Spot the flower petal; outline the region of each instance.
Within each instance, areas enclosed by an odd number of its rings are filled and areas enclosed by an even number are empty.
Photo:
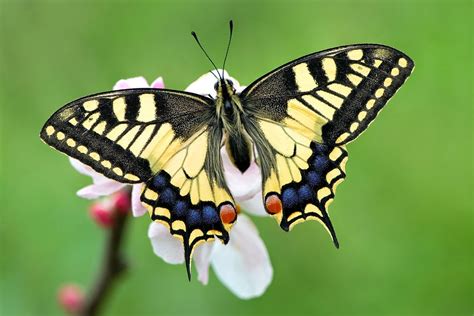
[[[269,216],[264,207],[262,195],[261,191],[260,191],[251,198],[246,200],[242,200],[238,202],[242,210],[252,215],[259,216]]]
[[[255,162],[251,163],[249,168],[242,174],[232,163],[225,148],[221,148],[221,154],[223,163],[225,179],[232,194],[238,203],[252,198],[261,191],[261,182],[262,182],[260,169]]]
[[[211,255],[215,242],[211,240],[210,242],[206,242],[198,246],[194,251],[193,259],[198,275],[198,279],[202,284],[207,285],[208,281],[209,271],[209,267],[211,260]]]
[[[93,184],[85,187],[81,189],[77,192],[77,195],[83,198],[90,199],[94,199],[102,196],[109,195],[119,190],[126,185],[113,180],[108,178],[100,174],[95,171],[90,167],[73,158],[69,158],[71,165],[79,172],[84,175],[90,176],[93,180]]]
[[[84,175],[89,176],[92,178],[94,184],[100,185],[100,186],[104,185],[108,185],[109,182],[112,182],[119,183],[116,181],[108,178],[97,172],[90,167],[77,160],[73,158],[69,157],[70,162],[73,167],[80,173]]]
[[[99,185],[108,185],[109,182],[111,182],[120,183],[116,181],[106,177],[103,175],[94,171],[89,175],[93,178],[92,179],[94,184]]]
[[[216,81],[215,77],[213,76],[211,72],[205,74],[200,77],[186,88],[185,91],[207,96],[207,95],[211,95],[214,99],[216,96],[216,92],[214,89],[214,85]]]
[[[149,85],[147,81],[144,77],[140,76],[141,77],[135,77],[127,79],[124,79],[120,80],[114,85],[113,90],[117,90],[133,88],[145,88],[149,87]]]
[[[162,77],[157,77],[159,78],[155,79],[151,85],[152,88],[161,89],[163,89],[165,87],[164,82]]]
[[[109,181],[104,181],[87,186],[79,190],[77,193],[78,196],[87,199],[94,199],[103,196],[109,195],[116,192],[121,189],[126,185],[112,180],[107,180]]]
[[[69,160],[74,169],[80,173],[84,175],[91,176],[91,178],[93,174],[99,174],[90,167],[84,164],[78,160],[71,157],[69,157]]]
[[[236,92],[239,93],[243,91],[247,86],[237,86],[236,88]]]
[[[172,264],[180,264],[184,263],[184,253],[182,244],[180,240],[172,236],[169,231],[163,224],[152,222],[149,227],[148,233],[153,249],[154,253],[161,258],[166,262]]]
[[[143,183],[139,183],[141,184],[136,184],[132,185],[131,201],[132,205],[132,213],[134,217],[139,217],[148,212],[141,202],[140,196],[142,191]]]
[[[148,236],[150,238],[154,253],[166,262],[170,264],[180,264],[184,263],[184,253],[182,244],[180,240],[172,236],[167,228],[160,223],[152,222],[149,227]],[[194,251],[193,259],[198,275],[198,279],[202,284],[207,285],[208,281],[208,272],[211,259],[211,256],[215,242],[206,242],[198,246]]]
[[[257,231],[255,226],[247,216],[240,214],[232,230],[229,243],[225,245],[216,242],[212,256],[212,266],[217,276],[225,286],[229,288],[235,295],[242,299],[249,299],[262,295],[272,281],[273,271],[267,250]]]

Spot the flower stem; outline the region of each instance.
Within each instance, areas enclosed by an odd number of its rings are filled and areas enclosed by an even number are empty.
[[[115,212],[112,226],[109,229],[101,270],[90,293],[86,299],[82,308],[77,315],[88,316],[98,315],[99,311],[111,290],[115,280],[127,269],[127,264],[122,253],[121,248],[123,244],[123,237],[127,221],[129,214],[122,212]]]

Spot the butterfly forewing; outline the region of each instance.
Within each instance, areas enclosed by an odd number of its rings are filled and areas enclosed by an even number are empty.
[[[144,182],[157,172],[185,141],[206,124],[210,114],[209,100],[203,97],[177,92],[154,89],[131,89],[103,93],[79,99],[63,107],[48,120],[41,131],[41,138],[51,146],[88,165],[108,177],[121,182],[129,183]]]
[[[354,45],[332,49],[306,56],[289,63],[264,76],[245,89],[242,93],[247,109],[257,117],[284,123],[293,127],[314,140],[328,144],[344,144],[354,139],[363,132],[381,109],[408,77],[414,65],[411,59],[404,54],[392,48],[378,45]]]
[[[379,45],[352,45],[328,50],[303,57],[287,64],[262,77],[250,85],[242,92],[241,96],[245,109],[249,114],[246,125],[256,147],[263,176],[263,199],[268,212],[275,216],[283,229],[288,230],[296,223],[306,219],[315,219],[321,221],[328,230],[336,243],[335,234],[327,214],[328,207],[334,197],[335,187],[345,179],[345,166],[348,157],[344,145],[362,133],[390,98],[405,81],[413,69],[413,61],[404,54],[392,48]]]

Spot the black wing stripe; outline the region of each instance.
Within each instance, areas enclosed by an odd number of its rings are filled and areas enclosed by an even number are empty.
[[[298,97],[297,100],[307,107],[310,110],[316,113],[321,116],[327,120],[329,120],[331,119],[317,109],[311,106],[307,101],[300,97]],[[338,109],[337,108],[330,104],[325,100],[316,95],[312,95],[322,102],[327,104],[329,106],[334,109]]]
[[[152,140],[156,135],[159,129],[159,125],[157,124],[156,124],[150,136],[139,153],[138,156],[142,156],[143,152],[145,151],[152,141]]]

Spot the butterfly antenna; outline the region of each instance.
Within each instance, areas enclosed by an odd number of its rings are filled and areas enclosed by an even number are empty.
[[[214,73],[210,72],[216,77],[217,80],[222,79],[219,72],[218,72],[217,68],[215,64],[205,50],[201,44],[198,38],[196,33],[193,31],[192,30],[191,34],[194,38],[199,46],[206,56],[211,63],[214,67],[219,77],[218,79]]]
[[[216,79],[217,80],[219,81],[219,77],[216,76],[212,69],[211,70],[210,68],[208,72],[212,74]]]
[[[224,60],[222,70],[222,77],[224,77],[224,74],[225,66],[228,54],[231,43],[233,32],[233,22],[231,19],[229,22],[229,38],[226,51]]]

